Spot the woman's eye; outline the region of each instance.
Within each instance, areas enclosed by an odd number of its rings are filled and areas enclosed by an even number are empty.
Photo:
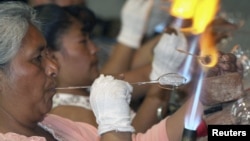
[[[37,55],[39,56],[35,57],[35,59],[34,59],[36,63],[41,63],[43,58],[43,56],[41,55]]]
[[[41,64],[44,59],[45,58],[49,55],[46,55],[49,53],[45,50],[41,51],[38,55],[37,53],[37,56],[35,56],[34,61],[36,64]]]
[[[88,40],[86,39],[82,40],[81,39],[81,43],[86,44],[88,43]]]

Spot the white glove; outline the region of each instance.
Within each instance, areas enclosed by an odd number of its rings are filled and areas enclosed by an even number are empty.
[[[120,32],[117,39],[118,41],[119,42],[124,44],[132,48],[136,48],[135,49],[139,48],[140,44],[145,32],[148,20],[153,4],[153,0],[127,0],[127,1],[123,7],[122,9],[121,16],[121,22],[122,24]]]
[[[131,98],[132,86],[127,82],[120,80],[115,79],[111,76],[104,76],[102,73],[99,78],[96,79],[91,87],[90,96],[90,103],[93,111],[96,117],[96,120],[98,124],[98,132],[100,135],[107,132],[111,131],[134,132],[134,128],[131,125],[130,107],[129,105]]]
[[[178,70],[180,66],[186,57],[187,55],[176,50],[177,48],[183,50],[187,51],[187,42],[185,37],[183,34],[183,33],[177,31],[178,36],[174,33],[170,34],[164,33],[161,38],[160,40],[154,49],[154,55],[152,65],[152,69],[150,75],[150,80],[156,80],[162,75],[168,73],[178,73]]]

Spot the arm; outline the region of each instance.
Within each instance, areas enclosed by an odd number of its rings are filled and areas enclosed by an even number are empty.
[[[117,43],[114,47],[109,58],[101,70],[102,73],[105,74],[112,74],[124,72],[130,69],[132,70],[135,69],[145,66],[152,63],[153,55],[153,50],[160,38],[160,35],[151,39],[146,42],[138,49],[137,50],[127,46],[127,45],[121,43]]]
[[[152,63],[153,55],[153,49],[159,40],[161,36],[156,36],[156,37],[149,41],[145,43],[142,47],[137,50],[127,47],[126,46],[121,44],[117,44],[114,49],[109,59],[102,69],[100,73],[107,74],[119,74],[123,73],[124,80],[130,82],[134,82],[149,81],[149,75],[152,68],[151,63]],[[133,89],[132,99],[137,98],[139,98],[145,95],[146,91],[148,90],[148,86],[144,85],[142,86],[138,86],[134,85],[134,91]]]
[[[151,64],[150,64],[143,66],[139,68],[129,71],[123,74],[124,76],[124,80],[131,83],[136,82],[150,81],[149,80],[149,74],[151,70]],[[149,87],[149,85],[133,85],[132,101],[133,100],[135,100],[139,98],[144,97],[146,92],[148,91]]]
[[[166,121],[166,128],[167,134],[169,138],[170,141],[177,141],[181,140],[182,132],[182,131],[184,128],[184,118],[187,108],[190,103],[191,99],[189,99],[184,105],[171,116]]]
[[[157,87],[159,86],[153,85],[152,85],[149,90],[143,102],[140,106],[132,122],[132,124],[136,130],[136,132],[144,132],[148,129],[152,127],[153,125],[157,123],[161,120],[157,115],[157,110],[160,106],[161,107],[163,108],[161,113],[163,118],[164,117],[165,117],[167,110],[168,103],[170,95],[170,91]]]
[[[114,47],[109,58],[101,70],[101,73],[106,74],[113,74],[120,73],[126,71],[130,69],[130,65],[132,61],[133,56],[136,50],[132,48],[126,46],[125,44],[117,43]]]
[[[117,37],[117,43],[112,51],[110,59],[108,61],[102,70],[102,72],[106,74],[115,73],[120,73],[126,71],[130,68],[132,57],[134,54],[135,50],[136,50],[140,47],[142,38],[143,38],[150,13],[153,6],[153,0],[127,0],[122,9],[121,14],[121,29]]]
[[[151,39],[146,42],[135,52],[131,66],[131,69],[135,69],[139,67],[143,66],[147,64],[151,64],[153,59],[153,50],[156,45],[158,42],[161,36],[159,35]]]
[[[129,136],[134,130],[131,124],[129,108],[130,96],[131,91],[132,93],[132,87],[127,82],[120,80],[115,79],[111,76],[106,76],[101,75],[98,79],[96,79],[91,88],[90,101],[94,113],[97,119],[98,125],[99,123],[98,129],[98,133],[102,136],[103,140],[118,140],[124,136],[123,140],[132,140]],[[184,125],[184,118],[185,114],[188,109],[189,103],[192,103],[192,99],[191,99],[175,113],[166,120],[163,120],[160,124],[156,124],[153,128],[149,130],[144,134],[139,133],[132,135],[133,140],[147,140],[151,141],[155,139],[155,141],[159,141],[163,138],[167,140],[176,141],[181,138]],[[155,89],[151,92],[156,92],[159,90]]]

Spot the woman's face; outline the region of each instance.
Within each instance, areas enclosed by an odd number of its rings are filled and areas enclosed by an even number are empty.
[[[52,98],[55,93],[56,84],[53,77],[57,76],[58,67],[55,63],[50,61],[47,52],[45,51],[46,43],[44,38],[39,31],[35,27],[31,25],[28,29],[27,33],[22,41],[22,45],[21,47],[10,63],[10,70],[9,74],[5,74],[4,77],[1,77],[1,88],[0,103],[3,111],[4,110],[18,121],[18,123],[27,124],[31,122],[37,122],[38,120],[42,120],[43,116],[51,110],[52,104]]]
[[[70,86],[74,86],[91,85],[95,78],[97,78],[99,74],[98,67],[98,62],[96,52],[97,54],[97,49],[96,47],[90,39],[88,34],[82,32],[82,24],[75,19],[72,18],[72,24],[69,29],[60,36],[59,43],[61,50],[55,53],[55,56],[57,60],[60,67],[60,69],[57,80],[60,87]]]

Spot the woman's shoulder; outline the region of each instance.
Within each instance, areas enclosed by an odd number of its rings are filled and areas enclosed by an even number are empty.
[[[0,141],[46,141],[46,139],[44,137],[36,136],[27,137],[23,135],[18,134],[11,132],[10,132],[3,134],[4,133],[0,133]]]
[[[91,129],[95,129],[96,131],[96,128],[91,125],[87,123],[81,122],[76,122],[71,120],[67,118],[62,117],[57,115],[51,114],[47,114],[43,120],[43,121],[39,123],[42,125],[49,125],[49,127],[55,127],[65,125],[63,126],[69,127],[73,126],[75,129],[75,126],[85,127]],[[71,126],[68,126],[69,125]]]
[[[59,116],[70,119],[74,121],[87,123],[92,125],[96,127],[97,127],[97,125],[95,117],[93,112],[92,111],[81,107],[68,105],[60,105],[51,110],[50,113],[51,114],[59,115]]]
[[[95,140],[99,138],[99,137],[97,133],[97,128],[89,124],[82,122],[75,122],[66,118],[61,117],[56,115],[51,114],[47,114],[42,122],[40,122],[40,124],[44,129],[48,131],[52,134],[56,136],[61,139],[68,140],[66,139],[72,140],[72,139],[76,141],[80,140],[85,139]]]

